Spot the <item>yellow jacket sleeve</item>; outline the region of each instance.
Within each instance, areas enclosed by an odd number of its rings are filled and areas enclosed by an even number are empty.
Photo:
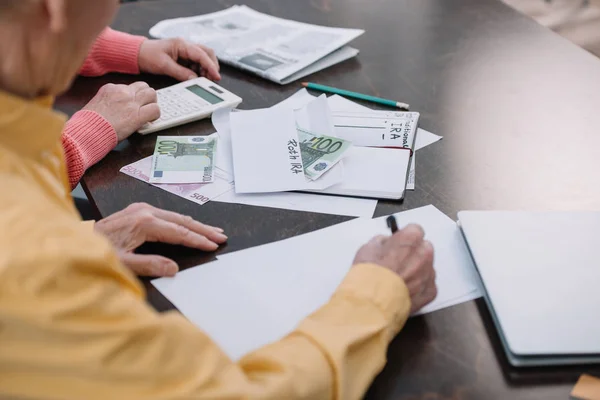
[[[82,221],[81,222],[82,226],[83,226],[91,231],[93,231],[95,226],[95,221],[93,220],[84,220]]]
[[[0,397],[82,399],[184,399],[197,398],[222,399],[360,399],[373,378],[383,368],[387,346],[407,319],[410,306],[408,291],[402,280],[390,271],[374,265],[354,266],[329,303],[304,320],[293,333],[279,341],[249,354],[238,362],[232,362],[211,339],[177,312],[157,313],[145,303],[143,290],[137,279],[121,265],[109,244],[51,202],[31,204],[24,200],[17,209],[5,209],[1,224],[12,228],[0,234],[3,249],[0,265]],[[31,199],[36,195],[22,186],[18,192],[20,198]]]

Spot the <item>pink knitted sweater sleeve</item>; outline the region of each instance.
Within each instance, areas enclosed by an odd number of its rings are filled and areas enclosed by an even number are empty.
[[[142,43],[147,38],[140,36],[136,36],[106,28],[97,39],[93,45],[91,50],[80,71],[79,74],[83,76],[100,76],[110,72],[114,72],[130,74],[139,74],[139,66],[138,62],[139,50]]]
[[[108,154],[116,145],[118,141],[115,130],[106,119],[94,111],[82,110],[73,115],[64,128],[62,138],[62,143],[65,154],[69,178],[72,187],[75,187],[87,169]],[[99,76],[111,72],[138,74],[139,70],[138,59],[140,46],[145,39],[144,37],[131,35],[106,28],[94,43],[92,48],[80,71],[80,75],[87,76]]]

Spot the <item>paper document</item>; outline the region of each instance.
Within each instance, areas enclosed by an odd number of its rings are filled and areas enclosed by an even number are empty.
[[[332,112],[351,112],[372,111],[368,108],[338,95],[332,95],[326,99]],[[277,107],[297,109],[305,106],[309,102],[316,98],[305,89],[302,89],[297,92],[283,101],[273,107]],[[443,138],[421,128],[418,128],[414,146],[415,151],[423,148]],[[406,187],[407,190],[415,190],[415,157],[414,153],[411,162],[409,175]]]
[[[356,146],[371,147],[392,147],[409,149],[413,149],[419,116],[419,113],[413,112],[369,111],[337,111],[332,113],[334,129],[337,137],[350,141]]]
[[[415,155],[414,153],[411,160],[411,164],[409,174],[407,181],[406,188],[408,190],[414,190],[415,188],[415,165],[416,161],[415,159]]]
[[[217,155],[216,166],[223,171],[224,171],[233,176],[233,165],[232,150],[230,126],[230,115],[233,110],[229,108],[221,108],[212,113],[211,121],[217,131],[214,135],[218,135],[219,139],[219,145],[217,148]]]
[[[150,35],[157,38],[168,38],[181,37],[193,42],[200,43],[212,48],[221,62],[246,70],[271,81],[284,84],[356,55],[358,50],[344,46],[362,34],[364,30],[323,27],[279,18],[258,12],[246,6],[234,6],[222,11],[192,17],[163,20],[150,29]]]
[[[397,199],[403,196],[407,178],[406,174],[410,159],[410,152],[397,149],[366,147],[352,147],[344,159],[344,180],[340,183],[319,191],[319,193],[324,193],[363,197],[371,197],[381,199]]]
[[[377,200],[371,199],[348,197],[326,195],[307,193],[291,192],[244,194],[238,194],[232,189],[210,200],[219,202],[243,204],[255,206],[275,208],[309,212],[371,218],[375,211],[377,204]]]
[[[202,329],[235,361],[245,354],[280,339],[291,332],[301,321],[328,301],[351,267],[356,252],[365,243],[378,234],[390,235],[384,218],[372,219],[358,219],[285,240],[221,256],[217,261],[180,272],[175,277],[153,280],[152,284],[166,297],[193,323]],[[433,243],[435,250],[434,266],[437,275],[438,297],[422,311],[430,312],[444,307],[478,290],[475,271],[457,225],[432,205],[397,214],[400,228],[409,223],[419,223],[424,227],[426,238]],[[293,256],[301,251],[302,257]]]
[[[442,136],[437,135],[423,129],[419,128],[418,131],[415,144],[415,151],[421,149],[442,139]]]
[[[367,107],[361,105],[343,97],[338,95],[334,95],[327,98],[331,110],[335,112],[341,112],[348,111],[353,112],[368,111],[372,110]],[[419,150],[442,139],[442,136],[434,134],[422,128],[418,128],[414,148],[415,151]],[[295,97],[289,104],[301,104],[302,101],[306,101],[306,96],[312,96],[304,88],[291,97]],[[303,91],[306,93],[301,93]]]

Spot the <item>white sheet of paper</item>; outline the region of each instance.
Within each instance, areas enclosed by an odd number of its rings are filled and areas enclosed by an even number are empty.
[[[317,97],[312,95],[304,88],[297,91],[297,92],[278,103],[272,106],[271,109],[285,108],[295,110],[299,109],[305,106]],[[328,102],[331,109],[333,110],[333,105],[329,101],[329,97]]]
[[[152,284],[176,306],[190,321],[205,331],[232,359],[237,360],[245,354],[283,337],[291,332],[300,321],[327,302],[347,273],[357,250],[372,237],[379,234],[390,234],[383,218],[373,219],[357,219],[293,238],[221,256],[218,261],[186,270],[171,278],[153,279]],[[409,223],[419,223],[424,227],[426,238],[432,242],[436,252],[434,266],[437,276],[438,296],[423,312],[431,312],[469,295],[478,289],[475,270],[457,225],[432,205],[396,214],[400,228]]]
[[[377,200],[360,198],[336,196],[306,193],[290,192],[246,194],[237,194],[233,189],[212,199],[212,201],[242,204],[264,207],[276,208],[309,212],[329,214],[371,218],[375,211],[377,204]]]
[[[276,192],[303,189],[307,182],[302,165],[294,112],[290,110],[259,109],[250,111],[231,113],[230,118],[233,164],[236,193],[249,193]],[[288,152],[291,143],[295,143],[295,155]]]
[[[350,141],[356,146],[394,147],[412,149],[416,140],[417,128],[417,124],[419,113],[411,112],[375,111],[376,110],[362,111],[336,111],[332,112],[332,121],[334,125],[334,129],[337,137]]]
[[[396,171],[406,171],[410,156],[410,152],[406,150],[369,147],[351,147],[344,159],[344,175],[349,178],[338,184],[318,192],[322,193],[341,194],[352,196],[366,196],[378,198],[396,198],[391,196],[401,195],[405,188],[406,175],[399,176]],[[395,179],[390,179],[390,175],[395,176]],[[386,170],[381,170],[384,165]]]
[[[328,102],[331,110],[337,112],[342,111],[357,112],[371,110],[369,108],[354,102],[338,95],[333,95],[328,98]],[[418,127],[414,150],[416,151],[425,147],[442,139],[442,136],[437,135]],[[306,101],[306,96],[311,96],[306,90],[306,93],[300,93],[303,91],[300,91],[293,95],[294,99],[289,104],[297,105],[302,103],[300,101]]]
[[[231,139],[230,120],[231,108],[223,108],[215,111],[212,115],[211,120],[216,130],[219,137],[219,144],[217,147],[217,153],[216,166],[230,175],[233,176],[233,164]]]
[[[415,142],[415,151],[421,149],[442,139],[443,137],[432,133],[423,129],[419,128]]]
[[[305,105],[298,109],[295,109],[295,116],[298,127],[307,131],[323,135],[334,136],[333,125],[333,120],[326,95],[321,95],[321,96],[314,98]]]
[[[432,303],[426,306],[416,313],[415,312],[414,316],[421,315],[436,311],[450,307],[470,301],[482,297],[482,291],[479,289],[475,289],[469,293],[455,298],[450,299],[446,301],[438,303]]]
[[[416,153],[414,153],[412,157],[411,164],[411,165],[408,178],[406,188],[408,190],[415,190],[415,162]]]

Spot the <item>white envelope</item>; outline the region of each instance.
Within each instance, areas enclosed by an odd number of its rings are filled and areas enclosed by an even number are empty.
[[[306,180],[302,163],[294,113],[292,110],[281,110],[259,109],[255,110],[230,114],[233,164],[236,193],[254,193],[287,191],[303,189],[306,185]]]

